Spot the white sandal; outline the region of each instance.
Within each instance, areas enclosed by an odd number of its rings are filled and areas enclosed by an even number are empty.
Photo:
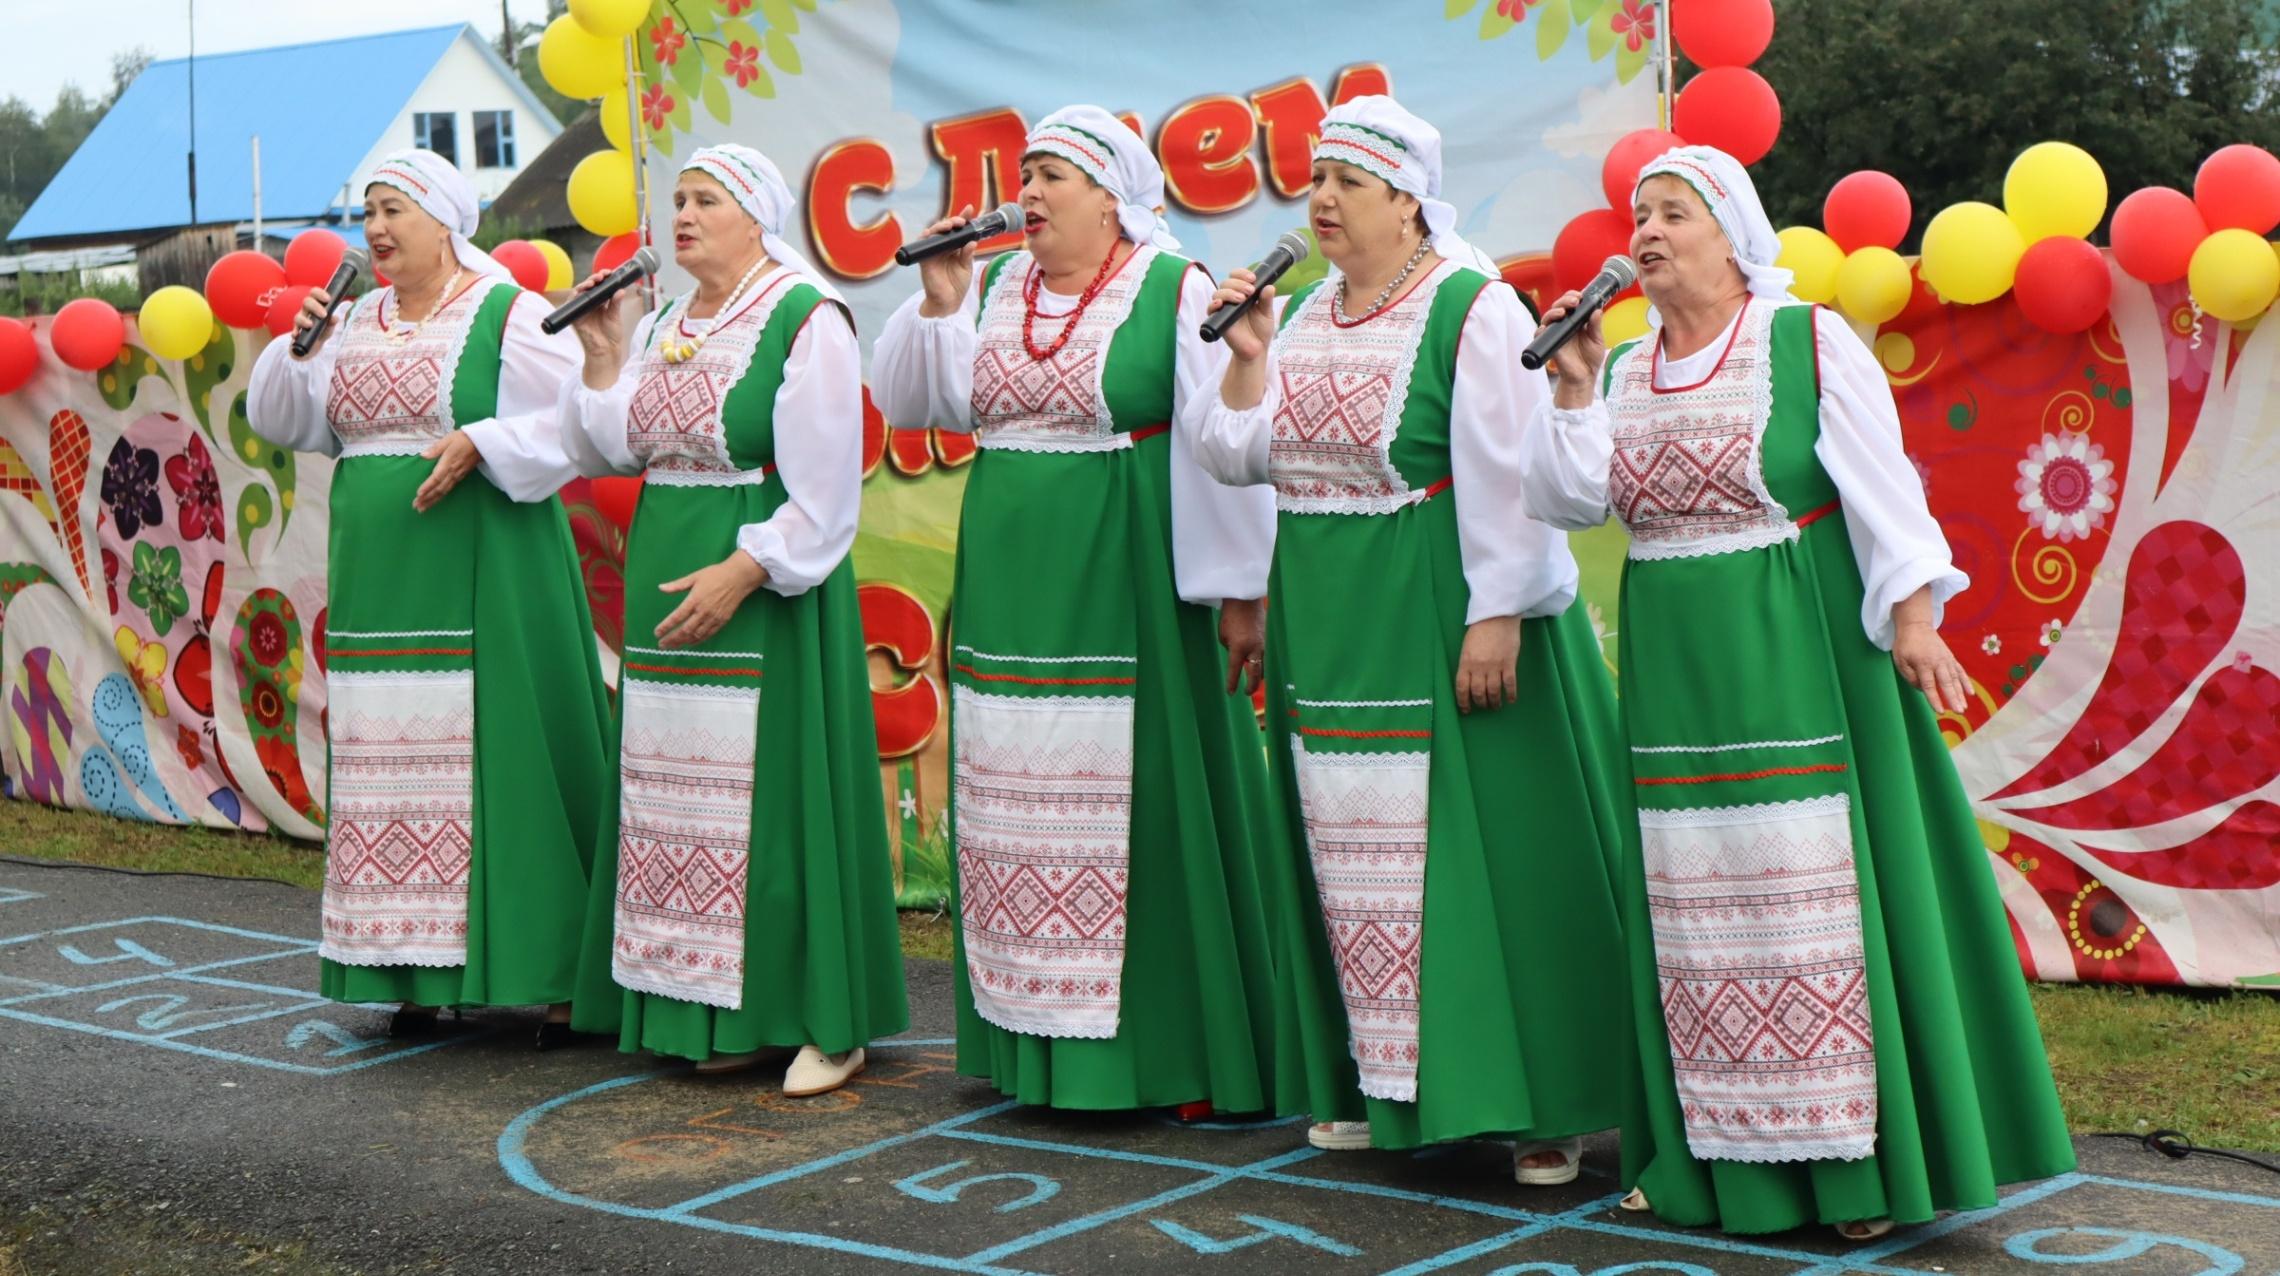
[[[1327,1151],[1357,1151],[1370,1149],[1370,1123],[1366,1121],[1332,1121],[1312,1124],[1308,1131],[1308,1142],[1315,1148]]]
[[[1889,1218],[1870,1220],[1850,1220],[1833,1225],[1837,1234],[1847,1241],[1862,1243],[1882,1238],[1895,1230],[1895,1222]],[[1858,1232],[1847,1231],[1851,1226],[1865,1229]]]
[[[1557,1186],[1573,1182],[1580,1174],[1582,1141],[1579,1137],[1558,1140],[1538,1141],[1524,1141],[1516,1144],[1514,1151],[1514,1175],[1517,1183],[1527,1186]],[[1559,1165],[1532,1167],[1522,1164],[1524,1158],[1543,1153],[1556,1153],[1564,1158]]]
[[[1637,1213],[1650,1211],[1652,1207],[1642,1189],[1634,1187],[1618,1204],[1618,1208],[1625,1211]]]

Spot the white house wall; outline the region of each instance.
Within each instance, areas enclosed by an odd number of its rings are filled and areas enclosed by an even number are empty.
[[[481,200],[496,198],[532,158],[561,132],[560,126],[530,103],[509,70],[486,54],[472,35],[464,35],[451,45],[368,155],[359,164],[348,186],[350,202],[359,202],[370,175],[385,155],[416,145],[413,117],[419,113],[448,111],[454,115],[459,167],[469,178]],[[514,112],[515,168],[477,168],[474,150],[474,112],[506,109]]]

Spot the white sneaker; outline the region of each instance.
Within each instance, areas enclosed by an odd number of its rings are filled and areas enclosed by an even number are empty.
[[[866,1050],[858,1048],[836,1055],[826,1055],[813,1045],[802,1047],[787,1071],[782,1089],[786,1097],[812,1097],[838,1089],[863,1070],[866,1062]]]
[[[1514,1171],[1516,1183],[1529,1186],[1556,1186],[1572,1182],[1580,1175],[1581,1138],[1571,1138],[1559,1140],[1518,1142],[1514,1150]],[[1558,1165],[1531,1167],[1522,1164],[1523,1158],[1544,1153],[1557,1153],[1565,1159]]]
[[[1335,1121],[1312,1124],[1308,1132],[1308,1141],[1315,1148],[1331,1151],[1351,1151],[1366,1150],[1371,1146],[1370,1123],[1366,1121]]]

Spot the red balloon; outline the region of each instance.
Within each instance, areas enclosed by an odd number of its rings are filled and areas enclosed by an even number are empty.
[[[548,275],[548,265],[542,253],[528,241],[510,240],[501,243],[491,250],[490,255],[510,272],[517,284],[526,290],[543,291]]]
[[[321,287],[328,283],[346,251],[346,241],[338,233],[322,228],[314,228],[295,236],[287,248],[282,261],[287,283],[300,286]]]
[[[2111,243],[2117,263],[2131,276],[2149,284],[2171,283],[2187,275],[2193,252],[2210,231],[2194,201],[2171,187],[2149,187],[2130,194],[2116,207],[2111,224]]]
[[[1672,32],[1682,52],[1700,68],[1744,67],[1765,53],[1774,30],[1774,11],[1770,0],[1687,0],[1672,10]]]
[[[39,355],[37,343],[30,326],[11,318],[0,318],[0,394],[12,393],[28,382],[38,369]]]
[[[70,367],[92,373],[110,364],[124,345],[126,333],[124,320],[116,308],[96,298],[80,298],[67,303],[58,310],[50,332],[50,343],[59,358]]]
[[[1553,250],[1553,275],[1555,288],[1560,292],[1583,288],[1599,271],[1608,256],[1627,253],[1633,228],[1630,215],[1602,208],[1588,211],[1571,220],[1557,235]]]
[[[1780,132],[1781,115],[1778,97],[1766,79],[1746,67],[1726,66],[1703,70],[1683,87],[1674,110],[1674,130],[1691,141],[1721,149],[1745,166],[1761,160],[1774,145]]]
[[[603,242],[596,251],[593,263],[593,271],[597,273],[609,271],[631,258],[640,246],[639,232],[626,232]]]
[[[1644,166],[1670,149],[1685,145],[1685,140],[1677,134],[1661,129],[1649,128],[1637,130],[1624,136],[1611,149],[1602,165],[1602,185],[1610,207],[1627,213],[1633,207],[1639,172]]]
[[[2257,146],[2238,143],[2221,148],[2204,161],[2196,176],[2193,199],[2209,230],[2243,228],[2262,236],[2280,224],[2280,158]]]
[[[230,328],[250,329],[263,326],[271,303],[287,283],[283,267],[263,254],[248,249],[230,252],[215,263],[206,277],[204,294],[217,319]]]
[[[296,318],[313,287],[309,285],[288,285],[279,291],[265,313],[264,324],[273,336],[287,336],[294,330]]]
[[[1903,184],[1888,174],[1870,169],[1851,173],[1834,184],[1823,206],[1823,228],[1846,254],[1866,246],[1896,249],[1905,236],[1912,219],[1912,202]]]
[[[2013,290],[2023,314],[2039,327],[2056,334],[2082,333],[2107,313],[2112,293],[2112,279],[2100,251],[2083,240],[2056,235],[2030,245],[2018,264]]]

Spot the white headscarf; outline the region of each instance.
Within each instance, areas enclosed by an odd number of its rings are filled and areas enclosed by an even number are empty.
[[[1114,116],[1099,106],[1075,105],[1051,113],[1028,136],[1024,154],[1046,153],[1071,161],[1118,200],[1118,220],[1126,238],[1167,251],[1176,251],[1180,246],[1160,211],[1166,199],[1161,166],[1139,136]]]
[[[1639,185],[1655,175],[1672,175],[1688,183],[1701,196],[1730,245],[1751,294],[1772,300],[1794,300],[1790,292],[1794,272],[1774,265],[1781,251],[1779,239],[1743,166],[1727,153],[1709,146],[1684,146],[1669,150],[1646,165],[1640,172]],[[1659,315],[1650,313],[1651,320],[1659,323]]]
[[[512,272],[472,244],[470,237],[479,226],[480,202],[471,184],[454,163],[427,149],[409,149],[391,153],[380,162],[367,184],[383,184],[400,191],[447,229],[455,258],[465,269],[513,282]]]
[[[1431,245],[1443,258],[1480,270],[1495,279],[1499,273],[1493,260],[1456,234],[1457,209],[1439,197],[1442,185],[1441,136],[1437,129],[1385,95],[1358,96],[1330,110],[1323,120],[1321,136],[1313,152],[1314,160],[1334,160],[1365,169],[1400,190],[1417,197]]]
[[[812,263],[782,238],[781,232],[789,223],[796,209],[795,199],[776,166],[757,150],[743,145],[727,144],[701,148],[692,154],[681,171],[701,171],[719,182],[762,230],[762,248],[769,258],[803,275],[830,300],[846,307],[842,295]]]

